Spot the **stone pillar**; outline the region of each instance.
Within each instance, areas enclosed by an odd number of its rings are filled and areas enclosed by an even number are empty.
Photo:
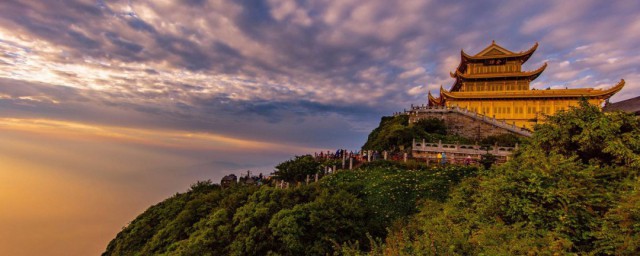
[[[407,160],[407,156],[408,158],[406,151],[403,155],[403,160],[406,164]]]
[[[383,156],[384,160],[387,160],[388,153],[385,149],[385,151],[383,151]]]
[[[353,168],[353,157],[350,157],[349,160],[349,170],[352,170]]]
[[[346,154],[344,150],[342,153],[342,169],[345,169],[346,161]]]
[[[367,162],[371,162],[371,155],[372,151],[370,150],[368,150],[367,153]]]

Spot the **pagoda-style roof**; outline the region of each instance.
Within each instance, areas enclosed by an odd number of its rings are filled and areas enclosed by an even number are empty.
[[[633,113],[637,115],[640,115],[640,97],[637,97],[629,99],[623,101],[612,103],[608,103],[604,106],[603,110],[607,112],[616,111],[618,110]]]
[[[442,97],[435,98],[431,93],[429,90],[428,95],[428,106],[443,106]]]
[[[441,87],[440,91],[441,97],[445,100],[449,98],[454,99],[485,99],[489,98],[496,99],[536,98],[579,98],[581,97],[607,99],[622,89],[625,83],[623,78],[619,83],[612,87],[607,89],[580,88],[578,89],[559,89],[537,90],[511,91],[485,91],[463,92],[454,92],[448,91]]]
[[[464,74],[457,70],[455,73],[450,73],[451,78],[460,78],[463,80],[479,79],[496,78],[510,77],[517,78],[521,78],[525,77],[529,79],[529,80],[533,80],[537,78],[547,67],[546,61],[541,67],[537,69],[532,71],[518,72],[494,73],[474,74]]]
[[[467,64],[470,62],[476,62],[483,61],[489,59],[503,58],[514,59],[519,59],[521,63],[525,63],[531,56],[534,53],[538,46],[537,42],[528,50],[516,53],[512,52],[501,46],[492,41],[492,44],[487,47],[475,55],[470,55],[461,50],[461,60],[459,65],[456,70],[462,73],[466,72]]]
[[[462,58],[466,59],[469,61],[474,61],[490,59],[501,58],[514,58],[521,59],[522,63],[526,62],[535,51],[538,46],[537,42],[528,50],[516,53],[512,52],[497,44],[493,40],[492,44],[487,47],[483,50],[477,54],[472,56],[464,52],[464,50],[461,51]]]
[[[525,78],[531,81],[537,78],[547,67],[546,61],[541,67],[533,71],[521,72],[497,73],[475,74],[465,74],[457,70],[456,69],[456,73],[450,73],[450,76],[456,79],[450,90],[452,92],[456,92],[460,90],[463,81],[470,80],[481,79],[504,78]]]

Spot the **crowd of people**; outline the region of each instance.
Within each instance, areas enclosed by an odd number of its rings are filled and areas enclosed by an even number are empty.
[[[357,162],[364,162],[385,159],[385,153],[387,160],[398,161],[402,161],[406,158],[405,153],[401,152],[390,152],[370,150],[356,151],[348,151],[343,149],[339,149],[334,152],[330,151],[314,153],[315,160],[336,160],[353,158]],[[460,164],[469,165],[477,163],[477,159],[468,154],[464,159],[456,158],[452,156],[448,156],[445,152],[439,152],[434,159],[430,156],[427,160],[428,163],[432,163],[444,165],[447,164]],[[435,160],[435,162],[431,161]]]
[[[436,163],[443,165],[448,164],[460,164],[469,165],[477,163],[477,159],[472,157],[471,155],[468,155],[463,159],[452,157],[448,159],[447,156],[446,152],[441,152],[436,155]],[[429,158],[428,161],[430,160]]]
[[[320,160],[336,160],[345,158],[346,159],[353,158],[357,160],[362,160],[362,154],[358,151],[354,152],[352,151],[348,151],[344,149],[337,149],[334,154],[330,151],[315,153],[314,154],[315,159]]]

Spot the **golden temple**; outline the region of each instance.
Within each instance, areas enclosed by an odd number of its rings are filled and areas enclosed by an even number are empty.
[[[449,90],[440,87],[440,96],[436,98],[429,91],[427,104],[431,107],[442,106],[463,108],[521,127],[531,129],[537,122],[544,122],[545,115],[552,115],[557,112],[575,105],[584,97],[589,103],[600,106],[609,98],[622,89],[625,83],[623,79],[616,85],[607,89],[582,88],[576,89],[550,89],[542,90],[530,89],[530,83],[538,77],[547,67],[546,63],[532,71],[522,71],[522,66],[537,49],[538,43],[526,51],[515,53],[504,48],[494,42],[476,55],[471,56],[462,50],[460,63],[455,71],[449,74],[456,80]]]

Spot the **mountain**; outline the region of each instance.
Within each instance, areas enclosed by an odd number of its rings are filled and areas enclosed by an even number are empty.
[[[129,224],[111,241],[103,255],[429,255],[548,255],[559,254],[640,255],[640,122],[637,117],[621,112],[604,113],[598,108],[583,102],[580,106],[551,116],[545,124],[537,126],[532,137],[523,143],[507,163],[487,169],[470,166],[432,166],[410,161],[406,163],[379,161],[367,163],[355,170],[344,170],[323,177],[317,182],[280,188],[269,182],[261,186],[240,183],[224,188],[209,181],[197,182],[185,193],[179,193],[148,209]],[[445,139],[449,136],[433,121],[429,125],[436,128],[430,130],[408,125],[399,117],[383,118],[380,127],[373,131],[364,147],[368,149],[406,145],[407,140],[402,135],[420,133]],[[307,166],[308,157],[301,156],[278,165],[276,173],[290,173],[292,166]],[[321,163],[312,167],[314,172],[323,170]]]

